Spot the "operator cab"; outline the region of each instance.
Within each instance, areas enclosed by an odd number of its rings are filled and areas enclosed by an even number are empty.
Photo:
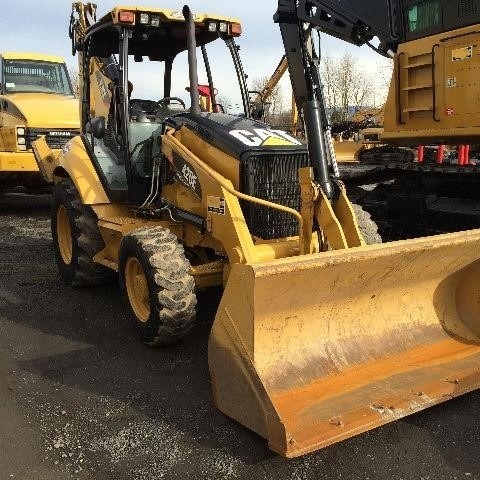
[[[190,75],[187,54],[188,47],[186,22],[181,12],[164,9],[152,9],[125,7],[117,7],[89,27],[79,43],[72,38],[76,49],[83,53],[85,59],[83,77],[90,79],[83,85],[82,100],[82,122],[85,130],[92,134],[84,136],[103,184],[111,199],[128,198],[134,204],[139,204],[148,196],[155,159],[160,156],[160,136],[164,132],[167,118],[190,111],[189,96]],[[198,62],[203,94],[200,98],[204,111],[223,111],[234,106],[239,114],[249,117],[249,107],[244,76],[234,38],[241,34],[241,26],[238,20],[221,16],[194,14],[194,19],[197,53],[201,54],[204,62]],[[235,68],[226,68],[220,57],[226,52]],[[207,46],[212,58],[220,61],[217,66],[210,64]],[[215,96],[222,88],[226,97]],[[218,91],[214,82],[222,83]],[[228,78],[228,72],[233,72],[233,78]],[[205,99],[205,91],[211,92]],[[223,46],[221,54],[219,45]]]

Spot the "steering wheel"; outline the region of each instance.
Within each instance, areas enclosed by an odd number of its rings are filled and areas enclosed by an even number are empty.
[[[186,110],[186,106],[184,101],[181,98],[177,97],[165,97],[160,100],[156,103],[161,107],[167,107],[168,109],[168,104],[172,101],[173,101],[181,105],[184,110]]]

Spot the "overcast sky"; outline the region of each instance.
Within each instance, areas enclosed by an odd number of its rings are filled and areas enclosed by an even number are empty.
[[[222,0],[192,0],[188,2],[176,0],[140,0],[137,4],[160,8],[169,8],[180,10],[187,2],[193,12],[212,13],[240,18],[243,28],[243,35],[238,41],[241,47],[241,55],[245,71],[252,78],[260,77],[272,74],[282,55],[283,51],[278,25],[274,24],[272,18],[277,6],[277,0],[244,0],[233,2]],[[68,0],[20,0],[14,1],[0,0],[0,50],[30,51],[64,56],[68,65],[76,66],[76,58],[71,56],[71,47],[67,32],[72,1]],[[351,51],[366,68],[371,68],[375,63],[378,56],[365,47],[359,48],[324,36],[321,52],[341,57],[347,51]],[[136,5],[136,1],[117,2],[113,0],[97,0],[99,18],[115,5]]]

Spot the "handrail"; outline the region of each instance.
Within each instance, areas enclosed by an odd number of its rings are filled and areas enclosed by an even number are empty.
[[[397,107],[398,107],[397,112],[397,120],[400,125],[406,124],[402,117],[401,93],[402,91],[400,83],[401,83],[401,77],[402,69],[400,60],[401,56],[405,55],[405,52],[400,52],[396,57],[397,63],[397,83],[396,87]]]
[[[432,56],[432,97],[433,107],[432,112],[433,118],[435,122],[439,122],[442,120],[438,118],[437,119],[436,98],[436,78],[435,57],[435,52],[436,48],[440,46],[439,44],[434,44],[432,48],[431,54]]]

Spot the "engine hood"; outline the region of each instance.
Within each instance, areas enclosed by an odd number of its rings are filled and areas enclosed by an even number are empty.
[[[199,114],[181,113],[169,118],[168,123],[175,128],[185,126],[195,132],[209,143],[228,154],[239,158],[247,152],[258,151],[272,153],[288,151],[306,151],[307,147],[305,143],[286,132],[255,120],[222,113],[203,113]]]
[[[3,104],[3,113],[9,114],[17,118],[29,127],[38,128],[58,128],[79,129],[80,124],[79,117],[79,106],[78,99],[62,95],[33,93],[20,93],[1,97]]]

